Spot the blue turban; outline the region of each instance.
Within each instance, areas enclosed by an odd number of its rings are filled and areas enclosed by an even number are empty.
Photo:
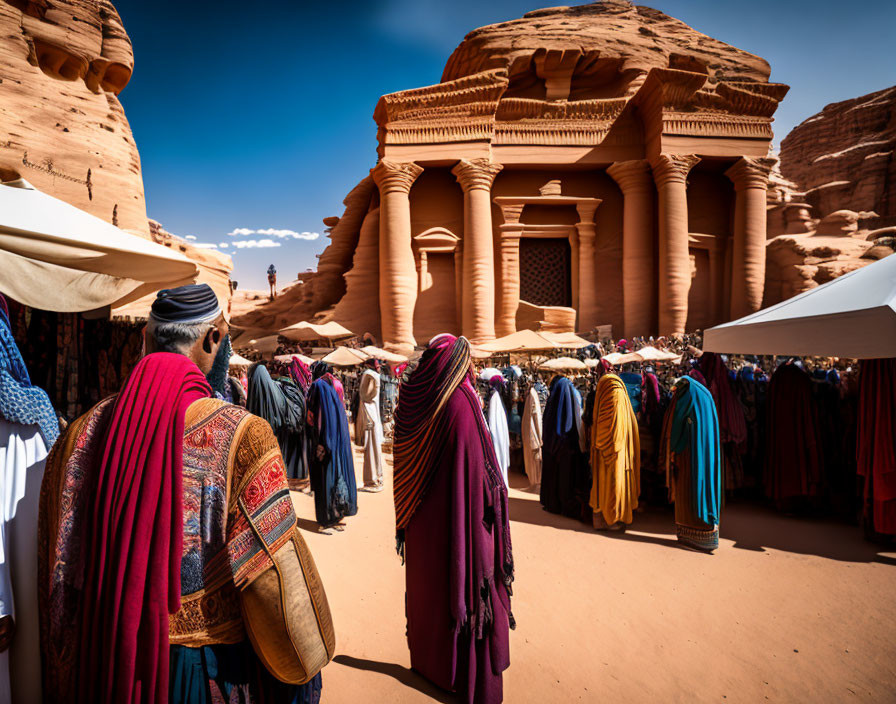
[[[158,323],[190,323],[214,322],[221,314],[221,309],[216,295],[208,284],[201,283],[182,286],[177,288],[160,290],[152,306],[150,316],[152,320]]]

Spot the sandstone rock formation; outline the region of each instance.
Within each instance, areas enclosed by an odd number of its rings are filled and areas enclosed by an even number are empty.
[[[159,224],[147,219],[139,152],[118,96],[130,79],[134,61],[131,44],[115,7],[107,0],[0,0],[0,181],[22,176],[37,188],[132,233],[180,250],[200,266],[199,281],[209,282],[223,302],[229,301],[230,257],[214,251],[201,249],[165,231]],[[119,312],[126,315],[145,315],[148,305],[146,298]]]
[[[767,150],[772,136],[771,119],[788,86],[768,82],[770,69],[765,60],[711,38],[658,11],[621,0],[606,0],[589,5],[538,10],[521,18],[470,32],[448,60],[441,83],[382,96],[375,110],[380,161],[346,200],[346,214],[335,223],[318,271],[291,294],[256,311],[252,322],[294,323],[283,315],[336,319],[357,333],[370,332],[388,345],[406,347],[446,329],[482,341],[526,325],[554,325],[558,307],[581,330],[608,323],[628,335],[679,332],[728,319],[760,306],[765,277]]]
[[[829,106],[804,121],[782,140],[779,169],[773,169],[768,189],[768,235],[766,278],[764,306],[773,304],[893,253],[896,214],[896,87]]]
[[[128,83],[133,67],[133,54],[129,38],[113,5],[107,0],[0,0],[0,174],[6,180],[15,173],[44,191],[123,228],[149,235],[139,154],[122,107],[117,96]]]
[[[891,254],[896,246],[895,228],[886,228],[874,231],[859,229],[858,224],[863,214],[847,210],[839,210],[821,219],[811,232],[803,234],[786,234],[775,237],[768,241],[765,295],[764,306],[777,303]]]
[[[794,128],[781,143],[780,157],[783,176],[798,184],[805,193],[805,200],[821,215],[838,210],[849,210],[870,213],[863,220],[864,227],[882,227],[896,224],[896,86],[867,95],[829,105]]]

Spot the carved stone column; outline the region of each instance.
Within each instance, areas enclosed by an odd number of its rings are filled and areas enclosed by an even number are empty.
[[[736,319],[757,311],[762,306],[765,278],[767,220],[766,208],[768,175],[774,163],[773,159],[743,157],[725,172],[734,185],[736,194],[732,258],[730,319]]]
[[[380,191],[380,229],[379,246],[380,262],[379,299],[384,345],[387,349],[398,351],[412,350],[415,345],[413,330],[413,317],[417,294],[417,274],[411,239],[409,192],[415,180],[424,169],[411,161],[402,163],[383,159],[371,170],[371,174]]]
[[[658,193],[659,239],[659,335],[667,335],[685,333],[688,310],[688,297],[691,280],[688,237],[688,215],[686,183],[688,173],[700,160],[696,155],[678,155],[662,153],[650,160]]]
[[[463,302],[462,331],[472,342],[479,343],[495,338],[495,281],[494,248],[491,212],[491,186],[496,175],[503,167],[483,159],[461,160],[452,170],[464,192],[464,213]]]
[[[521,203],[511,205],[502,205],[504,223],[499,226],[500,238],[500,278],[497,284],[497,315],[495,323],[495,334],[499,337],[516,332],[516,318],[520,297],[520,269],[519,252],[522,229],[519,221],[524,207]]]
[[[638,335],[647,335],[653,332],[653,310],[657,303],[656,282],[654,275],[656,268],[656,251],[653,234],[654,223],[653,210],[653,186],[647,160],[633,160],[622,162],[616,162],[607,169],[607,173],[616,181],[622,191],[624,199],[622,278],[623,286],[623,309],[624,335],[628,338]]]
[[[578,244],[578,300],[577,304],[578,316],[578,329],[588,331],[599,323],[597,319],[598,297],[595,264],[595,252],[596,226],[594,220],[596,209],[602,201],[598,200],[576,204],[579,221],[576,225]]]

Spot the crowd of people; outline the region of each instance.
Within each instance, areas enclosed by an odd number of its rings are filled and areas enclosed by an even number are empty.
[[[315,704],[323,692],[321,670],[334,655],[335,635],[324,588],[298,527],[291,491],[311,494],[319,531],[333,536],[359,511],[358,492],[379,493],[387,486],[383,452],[392,445],[396,548],[405,566],[407,638],[414,670],[467,702],[500,703],[509,656],[514,570],[508,495],[518,473],[546,510],[610,533],[626,531],[646,504],[672,505],[679,542],[707,553],[718,549],[722,507],[732,496],[756,494],[783,511],[864,517],[869,536],[896,534],[896,503],[889,443],[878,441],[896,417],[892,393],[871,411],[857,404],[858,385],[896,386],[893,359],[862,362],[862,372],[839,360],[781,360],[729,357],[701,351],[699,336],[597,343],[577,350],[587,372],[550,371],[532,362],[484,367],[465,337],[438,335],[408,365],[390,366],[371,359],[352,370],[333,370],[323,361],[255,362],[244,375],[233,375],[228,325],[209,286],[193,285],[159,292],[143,335],[143,348],[117,391],[68,423],[31,377],[14,336],[14,318],[0,296],[0,519],[0,701],[153,702],[271,701]],[[656,366],[618,355],[649,346],[676,352],[675,360]],[[363,484],[357,487],[353,442],[361,458]]]

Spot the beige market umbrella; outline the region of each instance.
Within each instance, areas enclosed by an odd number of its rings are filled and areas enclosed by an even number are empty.
[[[571,349],[579,349],[587,347],[593,343],[571,332],[561,332],[541,331],[540,335],[553,342],[562,348]]]
[[[274,352],[279,346],[278,335],[265,336],[265,337],[243,340],[241,335],[239,348],[244,349],[253,350],[263,354],[269,354]]]
[[[337,347],[334,351],[323,357],[322,361],[337,366],[357,366],[371,357],[360,350],[346,347]]]
[[[234,368],[249,367],[254,363],[250,360],[245,358],[238,354],[233,353],[231,357],[229,363],[229,368]]]
[[[275,361],[285,364],[289,364],[294,358],[299,360],[305,364],[310,366],[315,360],[312,358],[302,354],[296,353],[291,353],[293,354],[278,355],[274,357]]]
[[[408,361],[408,357],[403,355],[391,352],[371,345],[360,348],[365,353],[369,356],[378,360],[395,364],[403,363]]]
[[[613,366],[635,362],[644,361],[638,357],[636,353],[625,353],[613,352],[602,356],[602,359],[604,359]]]
[[[199,267],[181,253],[138,236],[127,233],[105,221],[36,189],[23,179],[0,184],[0,290],[27,306],[59,312],[78,312],[124,305],[160,289],[195,282]]]
[[[337,339],[341,339],[353,336],[352,332],[335,321],[331,321],[321,324],[317,324],[306,321],[303,321],[282,329],[279,334],[293,341],[305,341],[321,339],[333,340]]]
[[[567,357],[557,357],[559,358],[550,359],[539,365],[539,369],[558,371],[586,371],[588,368],[586,364],[578,359]]]
[[[495,354],[518,352],[535,352],[559,349],[560,345],[548,338],[544,334],[531,330],[525,329],[477,346],[479,350]]]
[[[646,346],[637,350],[633,353],[640,361],[647,362],[669,362],[680,361],[682,354],[664,350],[660,350],[651,346]]]

